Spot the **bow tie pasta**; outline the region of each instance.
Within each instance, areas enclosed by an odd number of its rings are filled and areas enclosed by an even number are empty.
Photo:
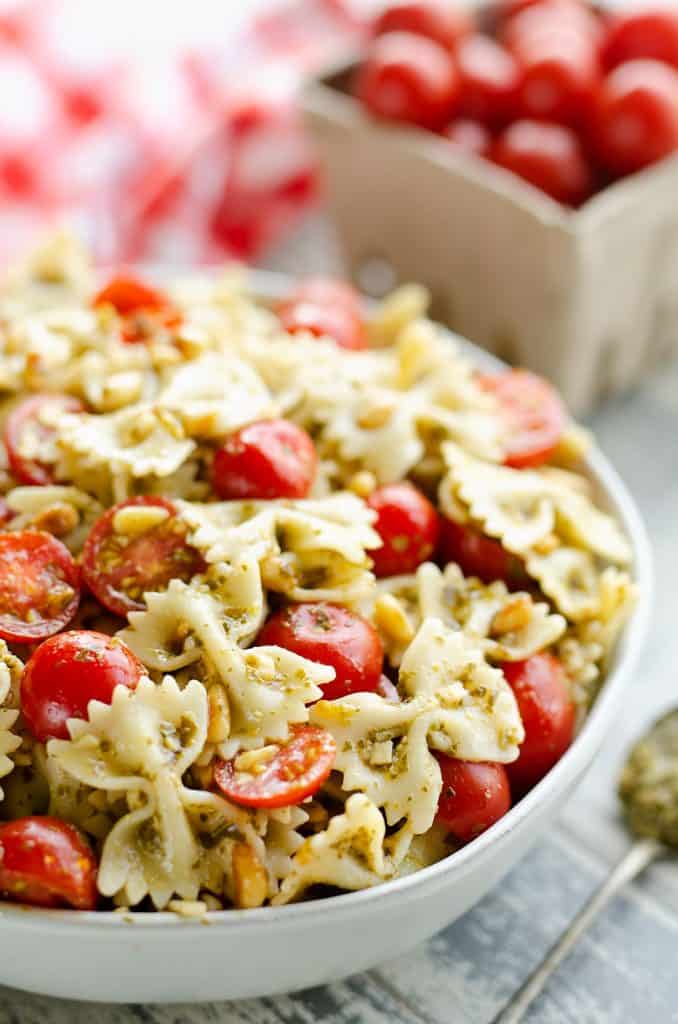
[[[126,271],[98,281],[81,247],[59,235],[11,273],[0,289],[0,420],[0,851],[29,840],[44,852],[41,878],[0,870],[0,897],[83,909],[168,910],[185,915],[274,905],[378,885],[442,859],[495,822],[561,757],[584,720],[633,605],[632,549],[615,518],[600,507],[581,460],[585,445],[548,384],[522,370],[480,374],[460,343],[426,317],[427,291],[408,284],[369,310],[348,284],[313,278],[276,303],[252,296],[242,271],[192,277],[161,287]]]

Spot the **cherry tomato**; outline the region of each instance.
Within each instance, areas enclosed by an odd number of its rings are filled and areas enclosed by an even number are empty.
[[[380,578],[414,572],[419,565],[431,556],[437,545],[439,533],[439,518],[436,510],[429,500],[414,486],[406,482],[386,485],[374,491],[366,502],[378,514],[374,527],[382,541],[382,546],[369,552],[374,564],[375,575]]]
[[[444,136],[457,148],[473,155],[484,157],[489,154],[492,142],[492,137],[486,126],[477,121],[466,119],[459,119],[452,122],[444,131]]]
[[[167,309],[171,304],[169,298],[166,294],[127,272],[121,271],[113,277],[95,296],[92,304],[96,306],[111,304],[122,317],[142,310],[151,311],[158,311]]]
[[[19,482],[29,485],[48,485],[54,483],[53,468],[50,464],[40,459],[39,455],[50,443],[56,433],[55,423],[57,418],[64,413],[78,413],[83,411],[82,403],[74,397],[57,394],[40,394],[27,399],[15,408],[8,416],[5,427],[4,438],[10,469]]]
[[[349,283],[339,279],[323,277],[310,277],[302,279],[287,298],[286,302],[305,302],[330,305],[346,308],[360,315],[362,310],[362,299],[358,291]]]
[[[610,73],[602,85],[592,119],[592,139],[602,164],[614,175],[623,175],[635,172],[662,159],[678,149],[678,71],[657,61],[638,60],[622,64]]]
[[[290,737],[259,774],[236,770],[235,761],[218,761],[215,767],[214,776],[215,782],[228,799],[245,806],[270,809],[296,805],[315,793],[330,775],[336,752],[336,744],[331,734],[325,729],[309,725],[290,726]]]
[[[372,625],[366,620],[345,608],[326,603],[303,603],[289,606],[269,617],[259,635],[258,644],[282,647],[315,662],[332,667],[335,671],[335,679],[322,687],[324,699],[332,700],[360,691],[374,691],[379,685],[383,662],[383,650],[380,638]]]
[[[376,117],[414,124],[434,130],[442,128],[456,112],[459,96],[459,80],[452,58],[439,44],[424,37],[402,32],[392,32],[374,39],[357,77],[356,93],[368,110]]]
[[[443,564],[454,562],[460,567],[465,576],[474,576],[487,583],[502,579],[510,590],[520,590],[528,586],[530,582],[523,565],[519,558],[504,549],[498,540],[485,536],[476,528],[468,524],[460,524],[453,520],[441,517],[441,532],[439,548],[439,558]]]
[[[495,142],[492,152],[492,158],[496,164],[512,172],[561,203],[571,206],[579,206],[593,191],[593,174],[577,136],[565,126],[521,119],[508,126]]]
[[[0,637],[10,642],[29,643],[49,637],[63,629],[73,618],[78,608],[80,597],[79,573],[72,556],[66,547],[49,533],[35,530],[24,530],[17,532],[0,534]]]
[[[492,126],[500,126],[509,121],[515,113],[519,79],[518,66],[513,56],[498,43],[486,36],[478,34],[465,39],[459,47],[457,54],[457,67],[460,79],[460,108],[462,115]]]
[[[445,0],[400,0],[400,2],[391,3],[377,18],[374,24],[374,35],[381,35],[392,32],[406,32],[427,37],[451,52],[457,45],[472,30],[472,20],[466,11]]]
[[[519,662],[506,662],[501,666],[505,676],[514,693],[525,731],[525,738],[516,761],[506,766],[514,795],[522,794],[536,784],[556,763],[570,746],[574,735],[575,707],[570,697],[563,667],[555,657],[547,653],[541,653]]]
[[[22,818],[0,825],[0,894],[3,898],[31,905],[50,908],[67,906],[80,910],[95,910],[98,899],[96,881],[97,863],[92,851],[76,828],[65,822],[55,818],[45,816]]]
[[[279,498],[305,498],[309,492],[316,472],[317,457],[313,441],[303,429],[285,419],[257,421],[244,427],[229,437],[215,454],[212,471],[212,483],[217,496],[227,500],[269,500]]]
[[[367,338],[363,321],[359,311],[344,302],[322,300],[315,296],[307,298],[295,299],[282,303],[277,310],[278,316],[285,331],[292,334],[307,332],[317,337],[330,337],[339,347],[351,350],[360,350],[367,347]]]
[[[94,700],[110,705],[115,687],[121,685],[133,689],[146,673],[142,664],[125,644],[115,638],[93,631],[79,630],[59,634],[41,644],[26,663],[21,682],[21,708],[31,733],[43,743],[51,738],[68,739],[67,721],[72,718],[87,719],[89,701]]]
[[[511,808],[511,795],[509,781],[506,770],[501,764],[458,760],[438,753],[436,757],[440,766],[443,783],[436,818],[447,828],[460,843],[469,843],[496,822]]]
[[[643,59],[657,60],[678,68],[678,11],[665,8],[639,10],[615,16],[610,23],[604,41],[601,54],[603,65],[610,69],[628,61]]]
[[[479,378],[482,387],[494,395],[497,399],[510,431],[505,453],[505,464],[517,469],[536,467],[548,461],[557,446],[567,423],[567,413],[557,393],[546,380],[526,370],[508,370],[495,375],[484,375]]]
[[[115,614],[125,617],[129,611],[143,609],[143,593],[165,589],[171,580],[177,578],[187,582],[205,568],[202,556],[187,542],[187,528],[177,517],[177,507],[168,499],[151,496],[141,496],[128,499],[110,508],[96,520],[86,540],[82,555],[82,573],[86,585],[103,606]],[[129,534],[116,528],[118,512],[131,507],[155,508],[166,511],[167,515],[161,520],[138,532],[130,530]]]

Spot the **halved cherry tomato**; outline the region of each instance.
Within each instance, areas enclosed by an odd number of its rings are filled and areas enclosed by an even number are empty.
[[[436,820],[446,826],[459,842],[468,843],[495,823],[511,808],[511,797],[509,781],[504,765],[495,763],[462,761],[437,753],[436,757],[441,770],[443,787],[439,799]]]
[[[318,663],[332,667],[335,671],[335,679],[322,687],[325,700],[333,700],[357,691],[374,691],[379,685],[383,662],[383,648],[379,636],[370,622],[345,608],[327,603],[303,603],[289,606],[271,616],[264,625],[257,640],[258,645],[279,646]]]
[[[336,744],[333,737],[327,730],[311,725],[292,725],[290,729],[290,737],[258,774],[237,770],[234,761],[221,761],[217,763],[214,772],[215,782],[228,799],[245,806],[270,809],[296,805],[316,792],[325,781],[331,772],[336,752]]]
[[[601,53],[603,64],[606,68],[610,69],[628,61],[643,59],[659,60],[678,69],[678,12],[667,7],[632,11],[614,16],[609,25]]]
[[[492,136],[485,125],[473,120],[461,118],[452,122],[444,131],[444,137],[457,148],[473,155],[485,157],[489,154],[492,142]]]
[[[567,413],[557,393],[547,381],[530,371],[516,369],[493,375],[483,375],[478,379],[483,388],[496,396],[510,432],[505,447],[505,465],[519,469],[537,467],[549,460],[557,446],[567,423]]]
[[[93,299],[93,306],[111,304],[125,321],[121,331],[122,340],[128,343],[144,342],[160,327],[170,328],[176,326],[181,322],[181,317],[168,296],[162,291],[123,271],[114,276],[108,283]]]
[[[633,173],[662,159],[678,149],[678,71],[657,61],[638,60],[622,64],[610,73],[601,87],[592,119],[592,143],[604,167],[616,176]]]
[[[89,701],[94,700],[110,705],[116,686],[121,685],[133,689],[146,673],[143,665],[126,645],[117,639],[95,631],[78,630],[59,634],[41,644],[26,663],[21,681],[21,709],[32,735],[43,743],[51,738],[68,739],[67,721],[72,718],[87,719]]]
[[[441,531],[439,549],[439,558],[443,565],[453,561],[460,567],[465,576],[475,576],[487,584],[501,579],[510,590],[519,590],[529,586],[530,581],[522,562],[514,555],[504,549],[498,540],[485,536],[476,528],[468,524],[461,524],[451,519],[441,517]]]
[[[463,116],[494,126],[501,126],[510,120],[515,113],[519,79],[518,65],[510,52],[486,35],[476,34],[466,39],[460,44],[457,54],[457,67],[460,78],[460,110]]]
[[[593,175],[577,135],[563,125],[549,124],[527,120],[519,120],[508,126],[495,142],[491,155],[494,162],[525,180],[557,201],[569,206],[578,206],[590,196],[593,190]]]
[[[575,722],[575,707],[570,696],[563,667],[555,657],[547,653],[541,653],[519,662],[505,662],[501,666],[505,676],[515,695],[526,735],[518,759],[506,767],[514,795],[521,795],[537,783],[560,759],[572,742]]]
[[[10,470],[21,483],[29,485],[48,485],[54,483],[53,466],[40,459],[40,454],[56,434],[55,419],[64,413],[81,413],[84,405],[77,399],[68,395],[52,394],[39,394],[25,400],[12,411],[6,421],[4,436]]]
[[[249,424],[227,438],[215,455],[212,470],[212,484],[218,496],[227,500],[267,500],[279,498],[303,498],[308,494],[316,473],[317,457],[313,441],[303,429],[285,419],[270,419]]]
[[[437,545],[440,527],[438,513],[429,500],[413,485],[404,482],[386,485],[377,489],[368,497],[367,504],[378,514],[374,527],[383,542],[381,547],[370,551],[370,556],[373,560],[375,575],[380,578],[414,572],[419,565],[431,556]]]
[[[375,36],[397,31],[412,33],[429,38],[450,51],[454,50],[458,43],[472,31],[472,19],[464,9],[446,0],[399,0],[390,4],[375,20],[373,29]]]
[[[349,309],[359,315],[362,310],[362,299],[358,291],[348,282],[335,278],[312,276],[301,280],[283,302],[288,303],[303,302],[332,305]]]
[[[374,40],[359,71],[356,83],[356,94],[375,117],[414,124],[434,130],[442,128],[456,112],[459,98],[459,79],[453,60],[449,53],[437,43],[424,37],[404,32],[391,32]]]
[[[317,337],[331,338],[340,348],[351,350],[360,350],[367,347],[367,338],[364,323],[359,311],[346,303],[311,297],[285,301],[277,308],[277,313],[284,330],[291,334],[308,333]]]
[[[0,534],[0,637],[10,642],[29,643],[49,637],[63,629],[74,617],[80,601],[80,585],[78,569],[68,549],[50,533],[34,530],[25,530],[17,532]]]
[[[82,570],[84,582],[103,606],[115,614],[125,617],[129,611],[143,609],[143,593],[165,589],[171,580],[177,578],[186,582],[205,569],[203,556],[187,542],[187,527],[177,516],[176,506],[168,499],[152,496],[141,496],[128,499],[110,508],[96,520],[86,540],[82,555]],[[117,515],[123,509],[132,507],[155,508],[166,511],[167,515],[160,521],[145,528],[124,533],[116,529]]]
[[[76,828],[56,818],[35,816],[19,819],[0,825],[0,897],[35,906],[54,908],[67,906],[80,910],[95,910],[98,899],[96,882],[97,862],[89,846]]]

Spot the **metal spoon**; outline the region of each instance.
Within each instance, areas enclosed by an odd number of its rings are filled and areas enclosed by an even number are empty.
[[[632,748],[620,777],[619,792],[626,823],[635,838],[634,843],[606,880],[595,892],[579,912],[570,925],[502,1011],[494,1019],[492,1024],[519,1024],[550,978],[600,912],[616,894],[635,878],[655,859],[678,848],[678,708],[662,716]]]

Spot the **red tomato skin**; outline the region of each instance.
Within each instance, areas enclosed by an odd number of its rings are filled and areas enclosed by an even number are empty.
[[[501,764],[485,762],[470,762],[456,759],[437,753],[436,758],[440,766],[443,784],[437,811],[436,820],[445,826],[459,842],[466,844],[486,830],[508,812],[511,805],[511,790],[506,770]]]
[[[472,20],[466,11],[456,8],[454,3],[448,3],[443,0],[402,0],[391,4],[376,18],[373,27],[373,34],[377,36],[392,32],[406,32],[423,36],[434,41],[449,51],[453,51],[457,46],[472,30]]]
[[[565,126],[520,119],[509,125],[494,143],[491,156],[495,163],[518,176],[562,204],[575,207],[580,205],[593,193],[593,174],[577,136]]]
[[[379,686],[383,662],[383,647],[377,631],[367,620],[340,606],[322,602],[291,605],[271,616],[264,625],[257,640],[258,645],[279,646],[318,663],[333,667],[336,678],[322,687],[324,700],[334,700],[354,692],[373,691]]]
[[[486,126],[480,122],[469,119],[460,118],[449,124],[442,135],[456,148],[474,156],[487,157],[490,152],[492,143],[492,137]]]
[[[317,457],[313,441],[303,429],[285,419],[257,421],[242,428],[227,439],[215,455],[212,472],[212,484],[217,495],[226,500],[269,500],[279,498],[304,498],[309,493],[317,468]]]
[[[0,637],[8,642],[27,643],[45,639],[63,629],[74,617],[80,602],[80,573],[69,550],[58,540],[49,533],[35,529],[0,534]],[[54,588],[58,582],[66,587],[60,597]],[[38,612],[40,619],[30,618],[29,612]],[[51,609],[56,597],[60,602]],[[42,611],[54,612],[46,616],[42,615]],[[47,606],[40,610],[39,604]]]
[[[19,819],[0,825],[0,893],[3,898],[39,907],[60,907],[67,906],[80,910],[95,910],[98,900],[96,882],[97,862],[90,848],[74,826],[55,818],[34,816]]]
[[[360,293],[348,282],[340,279],[316,276],[311,276],[301,280],[287,298],[286,302],[306,302],[336,306],[347,308],[359,316],[362,310],[362,299]]]
[[[55,635],[39,646],[25,665],[21,681],[21,709],[32,735],[42,743],[52,738],[69,739],[67,721],[72,718],[87,719],[89,702],[94,700],[107,704],[111,703],[116,686],[121,685],[133,689],[146,673],[143,665],[122,641],[94,631],[78,630]]]
[[[243,806],[272,809],[296,805],[314,794],[327,779],[332,769],[336,753],[336,744],[331,734],[326,730],[312,725],[290,726],[290,738],[261,774],[239,781],[233,761],[220,761],[215,765],[214,780],[227,798]]]
[[[663,159],[678,149],[678,71],[657,61],[647,60],[635,60],[618,66],[605,79],[598,94],[591,122],[592,144],[603,166],[615,177],[633,173]]]
[[[525,737],[517,760],[506,766],[514,796],[522,795],[536,784],[557,763],[573,741],[575,721],[575,706],[570,697],[563,667],[555,657],[547,653],[541,653],[519,662],[506,662],[501,666],[505,676],[514,693],[525,731]]]
[[[515,115],[519,83],[519,71],[517,63],[509,51],[487,36],[477,34],[466,39],[460,44],[457,54],[457,65],[460,81],[460,111],[461,115],[495,128],[504,125]]]
[[[341,348],[357,351],[367,348],[367,336],[362,318],[358,310],[343,302],[320,300],[316,297],[304,297],[282,303],[277,311],[283,329],[290,334],[307,333],[319,338],[329,337]]]
[[[122,317],[142,310],[151,311],[161,311],[171,305],[168,296],[163,292],[144,282],[129,272],[122,270],[112,277],[102,289],[97,293],[92,301],[94,307],[106,304],[111,304]]]
[[[657,60],[678,68],[678,12],[667,8],[656,8],[622,14],[613,17],[608,26],[601,52],[602,65],[608,70],[626,62],[641,59]]]
[[[382,541],[382,547],[370,551],[375,575],[380,578],[414,572],[418,566],[432,555],[437,545],[440,531],[439,516],[434,506],[419,490],[409,483],[395,483],[381,486],[368,497],[367,504],[378,514],[374,526]]]
[[[95,521],[85,542],[82,554],[82,573],[84,582],[92,593],[103,606],[114,614],[124,617],[131,611],[144,609],[144,603],[131,597],[122,588],[121,582],[124,577],[132,575],[141,568],[160,568],[185,548],[194,554],[181,565],[175,561],[176,571],[173,576],[188,579],[204,570],[204,561],[197,551],[185,543],[183,547],[177,534],[158,539],[152,530],[131,541],[133,552],[132,563],[122,564],[107,572],[102,570],[101,561],[102,552],[113,532],[112,520],[121,508],[138,505],[149,505],[164,508],[169,512],[170,519],[176,515],[177,509],[173,502],[165,498],[149,495],[130,498],[108,509]],[[166,580],[151,577],[144,580],[147,590],[158,589]]]
[[[356,95],[375,117],[412,124],[435,131],[441,129],[456,113],[459,97],[459,79],[452,57],[438,44],[424,37],[402,32],[392,32],[375,39],[357,76]]]
[[[494,375],[482,375],[477,379],[481,386],[495,396],[511,430],[504,460],[505,465],[517,469],[535,468],[547,462],[556,449],[567,423],[567,413],[559,396],[553,387],[543,378],[526,370],[514,369]]]
[[[20,452],[21,434],[26,425],[37,420],[41,407],[47,404],[57,402],[62,405],[65,412],[78,413],[83,411],[83,404],[73,396],[40,394],[27,399],[15,408],[8,417],[5,425],[4,438],[9,466],[16,479],[22,484],[43,486],[53,484],[55,479],[50,468],[37,460],[26,459]],[[46,438],[50,433],[50,428],[38,425],[38,428]]]
[[[487,584],[501,579],[511,591],[525,589],[530,582],[522,563],[517,557],[503,548],[499,541],[484,535],[476,528],[467,524],[462,524],[441,516],[441,532],[438,556],[443,565],[453,561],[460,567],[465,576],[475,576]]]

